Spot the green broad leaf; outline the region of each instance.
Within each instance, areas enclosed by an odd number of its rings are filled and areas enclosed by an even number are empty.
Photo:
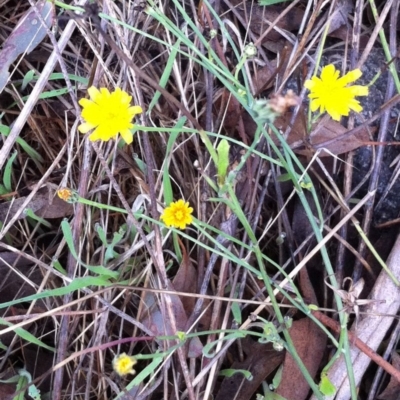
[[[30,373],[25,369],[21,369],[17,371],[21,378],[22,377],[26,378],[28,384],[30,384],[28,388],[28,393],[29,397],[35,400],[41,400],[40,390],[32,383],[32,377]]]
[[[291,175],[289,173],[285,173],[280,175],[277,177],[278,182],[283,182],[290,181],[291,179]]]
[[[101,287],[106,287],[113,284],[103,277],[99,277],[87,276],[88,277],[76,278],[67,286],[55,289],[43,291],[43,292],[21,298],[3,303],[0,304],[0,309],[6,308],[12,306],[26,302],[31,302],[39,299],[55,297],[56,296],[62,296],[84,288],[92,286]]]
[[[114,251],[114,247],[122,240],[125,234],[125,231],[121,228],[120,228],[119,232],[114,232],[113,237],[111,243],[107,245],[106,250],[104,257],[104,262],[107,264],[109,260],[115,259],[119,255],[118,253]]]
[[[4,379],[2,379],[1,378],[0,383],[7,383],[5,384],[13,383],[17,383],[19,379],[19,376],[16,375],[11,377],[7,379],[2,380]]]
[[[14,152],[11,156],[7,161],[4,171],[3,176],[3,183],[4,187],[7,192],[8,193],[12,192],[12,186],[11,182],[12,174],[12,165],[17,155],[17,151],[14,151]]]
[[[96,224],[95,228],[98,235],[101,241],[106,249],[104,256],[104,263],[107,264],[109,260],[115,259],[119,255],[118,253],[114,251],[114,248],[122,239],[124,237],[125,231],[123,228],[120,228],[120,231],[113,234],[113,238],[111,242],[112,243],[108,243],[105,231],[104,230],[101,226],[100,224]]]
[[[26,377],[24,376],[19,376],[19,378],[16,387],[16,391],[17,395],[13,397],[13,400],[24,400],[25,398],[25,388],[28,383],[28,381]]]
[[[62,274],[66,276],[68,275],[66,270],[65,270],[61,264],[57,259],[53,259],[52,264],[55,269]]]
[[[23,79],[21,87],[21,91],[24,91],[30,82],[34,79],[35,71],[33,70],[29,70],[25,75]]]
[[[224,140],[221,140],[217,147],[218,161],[217,169],[218,183],[221,188],[224,185],[227,172],[229,165],[229,151],[230,147],[229,143],[226,139],[222,139]]]
[[[231,377],[236,374],[243,374],[248,381],[251,381],[253,378],[253,376],[249,371],[241,369],[223,369],[225,370],[221,370],[219,374],[220,376]]]
[[[29,146],[25,140],[19,137],[15,140],[30,157],[34,162],[39,164],[43,162],[44,161],[41,155],[37,152],[30,146]],[[7,137],[9,134],[11,130],[8,126],[0,124],[0,134],[2,134]]]
[[[272,381],[272,385],[274,389],[278,388],[279,384],[281,383],[282,377],[283,367],[283,363],[278,369],[278,370],[275,375]]]
[[[95,227],[95,229],[100,239],[104,246],[107,246],[108,243],[107,242],[106,234],[104,230],[100,224],[96,224]]]
[[[13,329],[16,335],[25,340],[26,342],[31,343],[46,349],[52,352],[55,352],[55,348],[52,347],[47,345],[38,339],[33,335],[24,329],[20,327]],[[2,318],[0,318],[0,325],[3,325],[11,327],[13,324],[7,321]]]
[[[24,214],[34,220],[47,227],[51,228],[52,225],[46,220],[38,216],[34,213],[32,209],[28,208],[24,210]]]
[[[321,381],[319,387],[323,395],[324,394],[326,396],[332,396],[336,393],[336,389],[335,386],[334,386],[326,375],[327,374],[321,374]]]
[[[82,84],[86,86],[88,85],[89,79],[85,77],[83,77],[76,75],[72,74],[68,74],[69,79],[72,81],[74,81]],[[64,74],[62,73],[53,73],[49,76],[48,80],[50,81],[55,80],[64,79]],[[38,80],[40,76],[41,75],[35,75],[33,78],[34,81]]]
[[[133,159],[135,163],[138,167],[142,173],[146,175],[147,173],[147,167],[146,163],[141,160],[137,154],[134,154],[133,157]]]
[[[39,97],[39,99],[42,99],[57,98],[65,94],[67,94],[69,93],[69,89],[67,88],[61,88],[59,89],[55,89],[50,91],[42,92]],[[23,99],[25,102],[29,98],[29,94],[28,96],[24,96]],[[72,86],[73,91],[74,90],[76,89],[75,86]]]
[[[231,309],[235,322],[237,322],[240,326],[242,323],[242,316],[240,307],[239,303],[235,302],[234,301],[231,307]]]

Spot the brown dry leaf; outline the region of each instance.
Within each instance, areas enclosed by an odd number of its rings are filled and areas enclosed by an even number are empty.
[[[346,30],[347,34],[343,40],[347,40],[351,34],[351,25],[349,22],[349,17],[352,13],[354,8],[353,0],[339,0],[335,5],[335,9],[329,16],[329,25],[328,36],[338,37],[331,34],[336,31],[342,27]]]
[[[297,352],[313,379],[317,372],[325,350],[327,338],[323,332],[310,318],[305,318],[294,322],[289,332]],[[301,400],[307,398],[310,388],[299,368],[289,352],[286,352],[283,368],[281,383],[277,389],[276,393],[288,400]]]
[[[0,275],[2,278],[0,285],[0,303],[4,303],[16,299],[36,294],[35,285],[40,285],[42,281],[43,277],[40,269],[32,265],[32,262],[21,256],[20,258],[17,253],[7,252],[0,252]],[[24,310],[11,307],[0,311],[0,317],[4,318],[8,316],[12,316],[24,314]],[[15,332],[9,332],[2,335],[1,338],[2,343],[7,346],[11,343],[15,336]],[[39,306],[44,305],[42,300],[39,299],[36,304]],[[5,328],[1,324],[0,329]],[[24,329],[28,329],[26,325]]]
[[[172,330],[170,322],[166,310],[163,314],[158,306],[159,302],[153,293],[147,292],[144,297],[143,300],[145,304],[145,308],[144,317],[142,321],[143,325],[153,332],[155,336],[175,335],[177,333]],[[179,296],[170,294],[170,297],[176,323],[176,327],[178,331],[186,331],[187,316],[181,300]],[[202,353],[203,347],[198,337],[194,337],[189,341],[188,358],[194,358],[199,357]],[[169,282],[168,289],[170,291],[175,291],[173,284]]]
[[[223,121],[223,125],[225,129],[233,129],[237,128],[238,122],[243,110],[240,104],[236,98],[229,93],[229,91],[225,89],[222,89],[222,94],[215,103],[216,115],[217,119],[220,115],[224,114],[225,116]]]
[[[279,65],[278,63],[278,59],[271,60],[270,63],[257,70],[254,71],[254,76],[252,79],[256,94],[256,96],[262,92],[272,87],[276,82],[276,78],[279,73],[286,70],[288,63],[290,59],[290,53],[291,49],[289,45],[285,45],[280,52],[279,57]]]
[[[326,142],[336,138],[335,142],[328,144],[323,147],[329,151],[321,151],[320,157],[328,156],[332,154],[337,155],[351,151],[363,146],[370,140],[367,128],[360,131],[353,135],[347,137],[343,136],[348,130],[337,121],[333,121],[328,115],[324,115],[314,126],[309,136],[306,133],[306,127],[305,122],[298,117],[294,124],[287,141],[295,153],[311,157],[317,149],[316,146],[320,147]],[[283,132],[287,129],[291,118],[291,112],[277,118],[274,125]],[[304,115],[300,110],[299,115]],[[374,130],[370,129],[371,133]]]
[[[271,66],[266,65],[259,69],[255,71],[253,79],[253,83],[255,90],[257,94],[261,93],[261,92],[270,88],[274,85],[274,76],[276,76],[276,67],[277,63],[276,59],[271,62]]]
[[[182,243],[180,239],[178,239],[182,252],[182,261],[178,270],[173,280],[173,286],[177,292],[193,293],[197,293],[197,272],[192,263],[187,253],[186,249]],[[187,315],[191,313],[194,307],[196,300],[195,298],[186,296],[182,296],[181,301]]]
[[[0,383],[0,399],[5,400],[12,400],[15,398],[16,388],[10,384]]]
[[[36,215],[42,218],[50,219],[59,218],[63,218],[68,216],[73,215],[74,211],[73,205],[66,202],[62,200],[57,196],[52,198],[51,198],[49,203],[49,197],[47,197],[48,203],[43,207],[36,212]]]
[[[50,372],[54,364],[54,354],[48,352],[40,348],[35,348],[32,346],[27,346],[20,354],[26,369],[31,375],[34,380],[40,378],[36,384],[42,393],[46,393],[51,390],[52,374]],[[75,387],[77,392],[85,387],[85,373],[83,372],[73,378]],[[64,371],[63,387],[65,389],[71,385],[71,377],[66,369]],[[92,377],[92,379],[96,379],[96,377]]]
[[[40,269],[34,267],[30,261],[22,257],[14,264],[17,258],[10,257],[10,252],[0,252],[0,275],[2,278],[0,288],[0,303],[11,301],[14,299],[36,294],[36,288],[30,283],[33,282],[39,286],[43,278]],[[24,276],[28,279],[24,280],[23,276]]]
[[[73,205],[63,201],[56,196],[54,196],[54,192],[46,187],[44,187],[37,192],[37,193],[24,209],[31,209],[38,217],[51,219],[56,218],[63,218],[72,215],[74,211]],[[5,224],[21,208],[27,197],[22,197],[8,202],[2,203],[0,205],[0,220]],[[26,217],[26,215],[23,211],[18,217],[18,219],[22,219]]]
[[[244,2],[241,0],[235,0],[231,2],[237,6],[236,9],[246,23],[245,29],[250,28],[257,38],[261,36],[270,26],[284,11],[286,6],[279,5],[261,6],[252,2]],[[280,29],[287,31],[297,31],[301,24],[304,14],[304,9],[294,7],[281,18],[279,20],[276,25]],[[262,40],[262,44],[269,50],[273,52],[280,52],[284,46],[288,44],[287,40],[278,32],[274,29],[271,30]]]
[[[262,344],[247,338],[243,340],[243,349],[247,356],[243,362],[235,361],[230,368],[235,369],[241,369],[250,371],[253,376],[253,380],[247,380],[242,374],[238,373],[224,379],[217,396],[215,400],[224,400],[228,399],[243,400],[249,400],[257,390],[263,381],[282,363],[285,353],[277,351],[273,349],[272,343]]]
[[[384,390],[377,398],[377,399],[382,400],[400,400],[400,384],[392,375],[387,386]],[[398,352],[393,351],[392,354],[392,358],[391,362],[394,367],[398,370],[400,371],[400,355],[396,353]]]
[[[6,40],[0,53],[0,94],[6,85],[10,75],[8,71],[11,64],[22,54],[29,53],[44,39],[47,34],[46,29],[42,24],[37,15],[35,10],[31,7],[21,18],[16,26],[10,35]],[[40,1],[35,5],[39,13],[44,20],[48,28],[51,27],[55,17],[53,5],[49,2],[45,1]]]

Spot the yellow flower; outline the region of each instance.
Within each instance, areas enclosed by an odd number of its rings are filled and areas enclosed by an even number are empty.
[[[105,87],[99,90],[93,86],[88,89],[90,100],[83,98],[78,102],[83,108],[81,115],[86,122],[80,125],[77,129],[82,133],[86,133],[95,128],[88,138],[92,141],[100,140],[107,141],[119,133],[128,145],[133,141],[133,135],[131,131],[134,125],[131,122],[134,116],[142,112],[141,106],[130,106],[132,97],[118,87],[114,92],[110,93]]]
[[[189,206],[189,203],[181,199],[176,202],[172,202],[168,207],[166,207],[161,217],[161,218],[168,227],[172,226],[181,229],[185,229],[187,225],[191,224],[193,220],[192,214],[193,208]]]
[[[355,100],[355,96],[368,96],[368,87],[357,85],[346,87],[349,83],[356,81],[363,74],[358,68],[339,78],[339,71],[335,69],[334,65],[330,64],[322,68],[321,79],[315,76],[305,82],[304,86],[312,92],[308,96],[311,100],[311,109],[314,113],[319,107],[321,113],[327,112],[334,120],[339,121],[341,116],[348,116],[351,109],[357,112],[363,111],[359,101]]]
[[[136,364],[136,360],[133,356],[129,356],[125,353],[122,353],[121,355],[115,356],[112,362],[112,365],[114,370],[118,375],[123,376],[127,375],[128,374],[133,374],[137,373],[131,368]]]

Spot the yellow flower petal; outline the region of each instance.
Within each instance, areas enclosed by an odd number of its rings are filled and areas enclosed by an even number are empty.
[[[185,201],[181,199],[176,202],[172,202],[168,207],[167,206],[161,216],[161,220],[163,220],[167,227],[175,227],[181,229],[185,229],[187,225],[191,224],[193,222],[192,211],[193,213],[193,208],[189,206],[189,203]]]
[[[82,123],[82,124],[78,126],[78,131],[84,134],[85,134],[94,128],[96,127],[92,124],[88,123]]]
[[[92,101],[97,101],[95,100],[101,96],[101,95],[100,91],[95,87],[94,86],[90,86],[92,87],[88,88],[88,93]],[[107,91],[108,93],[108,90]]]
[[[129,145],[133,140],[133,137],[130,131],[134,126],[132,120],[135,115],[142,112],[141,106],[131,106],[130,103],[133,97],[119,88],[116,88],[114,92],[110,93],[107,88],[102,88],[98,89],[92,86],[88,90],[90,99],[82,99],[78,102],[83,108],[81,115],[85,122],[78,127],[79,131],[83,133],[88,133],[91,129],[95,129],[89,137],[90,141],[100,140],[107,141],[116,137],[119,133]]]
[[[361,77],[362,75],[362,73],[360,69],[356,69],[352,71],[350,71],[337,81],[344,86],[355,81]]]
[[[357,85],[347,87],[348,84],[358,79],[362,74],[360,70],[356,69],[347,73],[343,77],[339,78],[339,71],[335,69],[334,65],[330,64],[322,69],[320,78],[315,76],[305,82],[304,86],[310,91],[309,98],[311,99],[310,106],[311,111],[314,112],[319,109],[320,113],[327,112],[335,120],[339,121],[341,116],[348,116],[351,110],[358,112],[362,112],[362,107],[359,102],[354,98],[357,96],[368,96],[368,87]]]
[[[133,370],[133,366],[136,364],[136,360],[133,356],[129,356],[125,353],[121,353],[121,354],[117,356],[113,359],[112,364],[114,370],[118,375],[123,376],[127,375],[128,374],[133,374],[137,373]]]
[[[126,143],[127,144],[131,144],[133,140],[133,136],[132,132],[128,129],[124,131],[119,132]]]

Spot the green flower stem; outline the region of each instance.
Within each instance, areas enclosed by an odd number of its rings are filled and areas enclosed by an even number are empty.
[[[369,249],[379,263],[386,272],[392,281],[396,286],[400,286],[400,282],[399,281],[393,274],[382,259],[368,238],[365,234],[360,226],[359,222],[355,220],[353,223],[354,226],[358,232],[362,239],[366,244]]]
[[[275,315],[280,325],[284,327],[282,331],[286,341],[289,352],[296,362],[308,384],[313,391],[317,398],[322,400],[323,396],[318,387],[315,383],[297,352],[286,326],[281,310],[274,294],[274,290],[271,283],[271,280],[266,271],[262,255],[262,252],[258,244],[258,241],[240,205],[232,186],[228,186],[228,191],[230,198],[232,210],[238,217],[251,241],[253,246],[253,250],[259,266],[259,271],[262,277],[269,297],[270,297],[273,309],[274,309]]]
[[[317,242],[323,241],[322,230],[322,226],[318,225],[312,211],[304,194],[304,191],[300,183],[303,178],[310,179],[304,168],[299,162],[297,158],[286,142],[279,133],[274,126],[269,126],[279,140],[283,149],[283,155],[273,142],[269,134],[264,129],[264,135],[277,155],[286,171],[290,177],[311,225],[313,229]],[[339,313],[339,317],[341,326],[340,340],[343,345],[343,349],[337,350],[337,354],[345,353],[344,354],[351,390],[351,395],[353,400],[357,400],[356,392],[356,388],[353,369],[351,360],[350,349],[347,330],[346,319],[344,313]],[[338,284],[335,277],[333,268],[327,251],[326,246],[322,246],[320,250],[327,274],[329,276],[332,286],[339,289]],[[318,220],[323,222],[323,215],[316,192],[313,186],[310,189],[317,211]],[[343,307],[341,297],[334,293],[335,303],[340,311]],[[298,174],[296,174],[293,161],[303,174],[300,180]]]
[[[119,212],[125,214],[129,214],[128,211],[122,208],[116,207],[113,206],[100,203],[86,199],[80,196],[78,196],[76,201],[82,204],[92,206],[97,208],[102,209]],[[134,213],[132,214],[136,217],[143,216],[143,214],[139,213]]]
[[[391,62],[392,58],[387,40],[386,39],[385,33],[383,28],[381,28],[379,32],[379,36],[381,41],[383,50],[385,54],[387,62],[389,63],[390,61],[389,68],[389,69],[393,77],[397,92],[400,93],[400,82],[395,63]],[[370,8],[371,6],[371,11],[375,20],[375,22],[377,22],[379,18],[379,14],[374,0],[369,0]]]

